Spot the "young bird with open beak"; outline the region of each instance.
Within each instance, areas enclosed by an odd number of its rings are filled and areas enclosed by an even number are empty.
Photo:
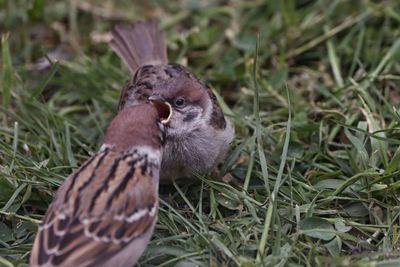
[[[154,105],[146,104],[133,106],[122,110],[112,121],[106,132],[103,144],[99,152],[86,161],[80,168],[68,177],[58,191],[54,200],[48,209],[36,237],[33,247],[30,260],[31,266],[86,266],[129,267],[134,265],[144,251],[152,235],[156,221],[158,209],[158,197],[159,171],[162,157],[163,131],[164,127],[163,123],[167,123],[170,116],[169,106],[158,103]],[[142,116],[137,114],[147,114]]]
[[[142,22],[132,25],[122,25],[116,26],[112,33],[113,37],[111,46],[127,65],[133,77],[125,85],[121,94],[119,105],[120,110],[146,102],[150,100],[169,105],[172,109],[171,117],[166,126],[166,139],[160,173],[161,179],[166,178],[192,177],[192,171],[202,174],[215,169],[216,165],[224,159],[234,136],[234,129],[231,123],[224,115],[212,90],[193,75],[184,67],[178,64],[168,64],[165,39],[162,33],[154,22]]]

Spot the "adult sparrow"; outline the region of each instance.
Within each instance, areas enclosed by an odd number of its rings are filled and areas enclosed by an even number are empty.
[[[79,169],[69,176],[59,189],[53,202],[48,209],[36,237],[33,247],[30,260],[31,266],[133,266],[144,251],[152,235],[156,220],[158,208],[158,195],[159,171],[162,154],[163,132],[164,127],[159,121],[167,123],[169,114],[169,107],[160,103],[154,105],[146,104],[127,108],[121,111],[112,121],[106,132],[103,145],[99,151],[82,165]],[[136,114],[147,114],[140,117]]]
[[[122,91],[119,103],[119,111],[151,100],[163,102],[171,106],[172,110],[171,118],[166,126],[166,139],[160,173],[161,179],[168,178],[191,177],[193,171],[201,174],[215,169],[216,165],[225,158],[230,144],[234,137],[234,129],[231,123],[224,115],[212,90],[181,65],[177,64],[168,64],[165,38],[155,22],[141,22],[131,25],[117,25],[112,32],[113,39],[110,44],[113,49],[127,65],[132,75],[131,79],[127,81]]]

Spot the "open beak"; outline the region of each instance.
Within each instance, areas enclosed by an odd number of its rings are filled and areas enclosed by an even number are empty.
[[[153,95],[148,98],[148,99],[157,110],[162,124],[166,124],[170,121],[172,113],[172,109],[171,105],[160,96],[158,95]]]

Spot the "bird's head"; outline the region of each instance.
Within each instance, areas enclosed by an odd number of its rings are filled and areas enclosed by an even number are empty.
[[[171,107],[166,103],[157,102],[159,103],[147,104],[143,104],[126,108],[120,111],[110,124],[106,131],[103,144],[113,147],[118,150],[125,150],[137,146],[147,146],[156,149],[160,149],[164,141],[165,124],[169,121],[172,111]]]

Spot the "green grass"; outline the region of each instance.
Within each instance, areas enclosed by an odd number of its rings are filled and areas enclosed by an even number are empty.
[[[141,266],[400,266],[400,63],[400,5],[397,0],[377,1],[302,0],[270,1],[196,1],[192,0],[170,1],[84,1],[0,0],[1,63],[0,120],[0,266],[26,266],[37,226],[58,187],[69,174],[99,148],[104,130],[115,113],[120,90],[129,72],[102,39],[107,37],[106,33],[117,23],[158,17],[167,35],[170,62],[187,63],[194,73],[212,85],[220,100],[225,112],[234,122],[237,135],[230,154],[219,170],[232,176],[229,184],[211,176],[200,177],[190,182],[179,182],[163,186],[159,218],[154,237],[140,262]],[[57,49],[69,57],[61,61],[46,59],[46,54]],[[49,62],[47,69],[39,69],[39,59]],[[258,54],[255,49],[259,32]]]

